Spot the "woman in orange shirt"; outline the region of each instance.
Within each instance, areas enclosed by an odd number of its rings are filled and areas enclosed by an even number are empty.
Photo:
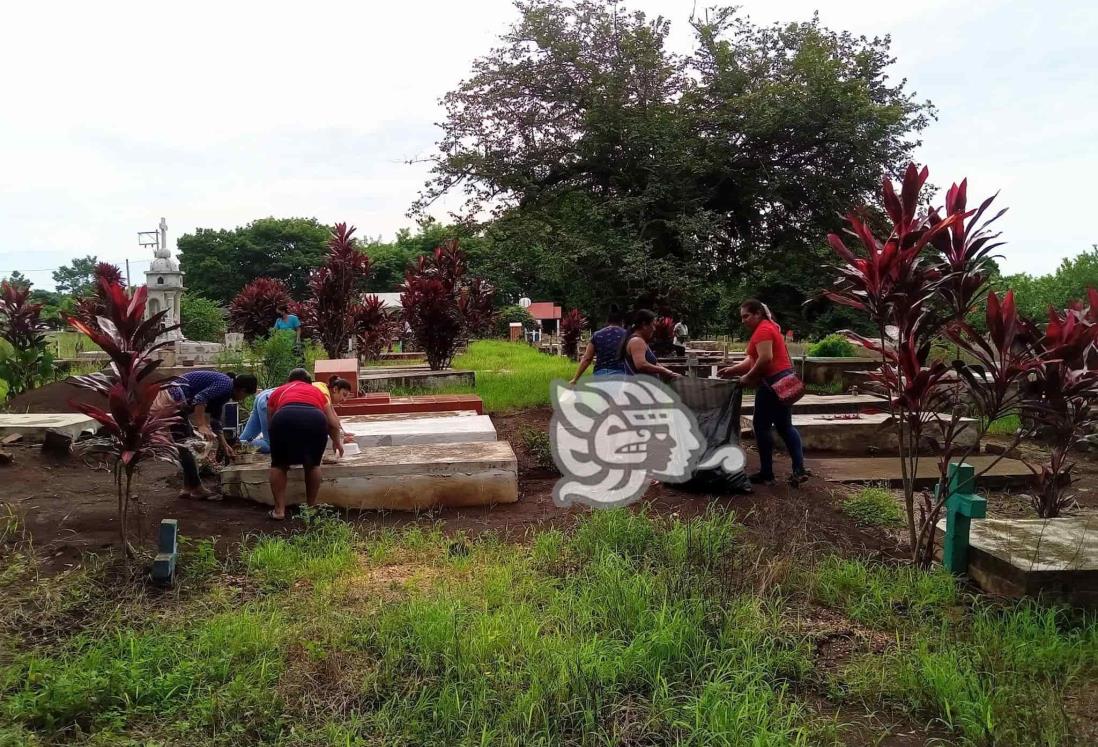
[[[269,397],[271,466],[269,477],[275,507],[268,515],[273,519],[282,521],[285,517],[288,472],[291,466],[303,465],[305,475],[307,505],[316,506],[321,482],[320,467],[326,445],[330,437],[335,454],[343,456],[343,436],[340,422],[328,397],[309,381],[306,373],[305,381],[298,377],[273,392]]]
[[[740,318],[751,334],[744,361],[717,371],[721,378],[740,376],[743,387],[756,386],[753,417],[753,429],[760,456],[760,471],[750,477],[752,483],[773,482],[775,478],[773,468],[773,443],[771,428],[776,428],[792,458],[793,468],[790,482],[795,488],[809,476],[804,466],[803,449],[799,434],[792,424],[792,407],[781,403],[770,386],[783,378],[795,374],[780,327],[774,322],[767,306],[756,299],[748,299],[740,305]]]

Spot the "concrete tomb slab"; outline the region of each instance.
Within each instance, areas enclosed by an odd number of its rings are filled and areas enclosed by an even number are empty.
[[[502,441],[489,442],[378,447],[365,449],[360,454],[323,467],[323,483],[320,496],[322,502],[348,509],[420,510],[435,507],[454,507],[512,503],[518,500],[517,459],[509,443]],[[268,463],[231,466],[221,472],[223,492],[228,496],[245,498],[273,506],[268,479]],[[303,474],[299,467],[290,472],[288,503],[299,504],[305,501]]]
[[[368,392],[387,391],[400,388],[407,389],[437,389],[456,386],[475,387],[475,372],[471,371],[449,369],[434,371],[424,368],[382,369],[366,369],[360,372],[359,379],[361,390]]]
[[[337,414],[341,416],[404,413],[436,413],[440,412],[474,410],[478,414],[483,414],[483,401],[475,394],[439,394],[407,397],[394,397],[381,401],[374,401],[368,397],[349,400],[336,407]]]
[[[870,445],[882,451],[898,448],[895,430],[888,422],[891,417],[887,412],[864,414],[859,414],[857,418],[842,414],[799,414],[795,412],[791,421],[801,435],[803,449],[854,453],[865,452]],[[962,420],[967,427],[962,428],[955,442],[958,446],[966,447],[974,444],[977,434],[975,420],[966,418]],[[742,421],[745,432],[751,430],[751,416],[743,416]],[[925,430],[927,436],[935,435],[936,427],[930,424]],[[785,448],[780,438],[775,437],[777,448]]]
[[[869,457],[812,459],[810,465],[813,471],[822,476],[829,482],[856,483],[886,483],[894,487],[902,485],[901,463],[897,457]],[[982,487],[1000,487],[1024,485],[1030,483],[1033,473],[1021,461],[1013,459],[1001,459],[985,473],[985,469],[999,457],[978,455],[966,458],[966,463],[971,464],[980,475],[979,482]],[[933,486],[940,480],[940,473],[935,458],[925,457],[920,459],[915,480],[916,487],[923,488]]]
[[[98,421],[82,414],[64,413],[56,414],[0,414],[0,437],[16,434],[21,434],[25,439],[36,442],[43,442],[48,430],[56,431],[76,441],[85,433],[95,433],[99,427]]]
[[[482,415],[475,415],[471,417],[447,417],[362,421],[354,422],[345,419],[343,429],[355,438],[355,442],[362,448],[406,445],[475,442],[494,442],[498,438],[490,417]]]
[[[881,411],[888,411],[888,402],[883,398],[867,394],[849,395],[825,395],[807,394],[792,406],[794,414],[819,414],[863,412],[872,410]],[[754,413],[754,395],[744,395],[742,402],[741,413],[746,414]]]
[[[417,412],[365,415],[358,415],[346,416],[341,419],[345,423],[363,423],[393,421],[414,420],[460,417],[474,417],[479,415],[475,410],[456,410],[454,411],[428,412]]]
[[[1081,516],[1053,519],[988,519],[971,521],[968,575],[987,592],[1014,597],[1039,595],[1083,606],[1098,606],[1098,516]],[[940,535],[944,536],[946,525],[943,519],[938,526]]]

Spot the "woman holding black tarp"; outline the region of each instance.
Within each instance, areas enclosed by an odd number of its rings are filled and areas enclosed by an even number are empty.
[[[793,466],[790,484],[796,487],[807,478],[800,435],[792,423],[792,405],[782,401],[790,398],[783,393],[785,389],[799,385],[781,330],[766,305],[755,299],[748,299],[740,305],[740,319],[751,334],[744,361],[718,371],[718,377],[725,378],[739,376],[744,387],[756,386],[753,419],[753,429],[760,457],[760,471],[750,477],[752,483],[774,482],[773,458],[774,444],[770,428],[776,428],[791,455]]]

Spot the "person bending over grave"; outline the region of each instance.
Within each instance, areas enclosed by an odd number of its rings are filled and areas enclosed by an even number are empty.
[[[305,381],[292,381],[275,390],[269,397],[271,466],[269,477],[275,508],[267,514],[272,520],[285,520],[288,474],[290,467],[299,465],[304,467],[307,505],[316,506],[321,483],[321,463],[329,437],[334,451],[339,456],[343,455],[343,435],[340,423],[331,403],[320,389]]]
[[[646,374],[666,380],[672,380],[682,376],[659,364],[650,344],[656,330],[656,315],[648,309],[639,309],[632,314],[632,323],[619,350],[619,358],[623,361],[625,373],[629,375]]]
[[[622,344],[628,334],[623,325],[624,317],[616,305],[610,308],[605,326],[594,333],[586,347],[574,377],[570,381],[570,385],[575,385],[586,370],[594,361],[594,376],[625,375],[624,361],[619,354]]]
[[[740,305],[740,319],[751,334],[744,361],[718,370],[718,376],[722,378],[740,377],[743,388],[756,386],[753,417],[753,429],[760,456],[760,472],[750,476],[751,483],[774,482],[773,459],[774,442],[771,433],[772,427],[777,429],[792,459],[792,474],[789,483],[795,487],[807,478],[800,435],[792,423],[792,406],[783,404],[771,387],[785,377],[795,374],[780,327],[773,319],[768,306],[755,299],[748,299]]]
[[[248,444],[255,448],[256,452],[262,454],[270,454],[269,433],[269,398],[276,388],[271,388],[257,394],[251,414],[240,437],[241,443]],[[322,392],[333,407],[340,404],[352,395],[352,388],[349,382],[337,376],[331,377],[327,384],[319,382],[313,383],[310,375],[304,368],[293,369],[288,377],[287,383],[296,382],[310,383]],[[344,434],[343,443],[353,442],[353,436]]]
[[[240,401],[257,392],[257,381],[255,376],[248,374],[240,376],[213,371],[196,371],[183,374],[161,393],[161,397],[168,397],[180,406],[181,421],[172,427],[172,436],[177,445],[183,476],[184,488],[179,498],[218,499],[218,494],[206,490],[202,484],[194,454],[182,443],[197,436],[209,442],[218,442],[222,453],[231,460],[235,455],[221,430],[220,420],[223,408],[230,401]]]

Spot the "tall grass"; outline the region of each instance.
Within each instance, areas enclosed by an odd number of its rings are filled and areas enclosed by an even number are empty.
[[[53,579],[28,596],[0,587],[21,614],[0,619],[0,744],[527,745],[681,744],[686,745],[812,745],[844,742],[842,722],[883,712],[907,714],[909,729],[933,720],[958,743],[1057,744],[1071,741],[1064,696],[1098,679],[1098,622],[1030,604],[995,606],[965,598],[950,575],[839,558],[799,562],[784,591],[757,595],[737,583],[743,538],[732,516],[717,510],[687,523],[616,509],[591,513],[572,531],[546,530],[526,545],[507,544],[491,534],[472,541],[420,526],[359,536],[336,519],[318,514],[294,535],[251,541],[237,558],[218,563],[208,542],[186,546],[179,591],[156,595],[137,583],[112,589],[94,570]],[[848,628],[876,631],[880,649],[859,648],[837,666],[817,667],[817,647],[788,612],[810,600]],[[41,622],[63,597],[67,625]],[[842,720],[819,714],[827,698],[844,706]]]
[[[487,413],[500,413],[548,405],[550,401],[550,383],[555,379],[569,380],[575,372],[577,364],[568,358],[542,353],[527,344],[488,340],[471,342],[466,352],[456,357],[451,366],[456,369],[474,370],[476,377],[476,387],[449,387],[431,390],[421,389],[408,389],[394,390],[393,394],[474,393],[482,398]]]

